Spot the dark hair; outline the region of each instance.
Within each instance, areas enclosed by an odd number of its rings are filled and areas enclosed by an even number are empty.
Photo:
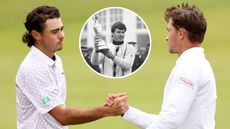
[[[197,42],[202,43],[206,30],[207,25],[206,20],[201,10],[194,5],[190,6],[187,2],[186,4],[182,3],[182,5],[173,6],[166,9],[165,14],[165,21],[168,22],[169,22],[170,17],[172,20],[172,24],[177,30],[180,28],[185,28],[188,33],[188,39],[192,42]]]
[[[116,28],[120,30],[125,30],[126,32],[127,29],[125,25],[126,24],[124,24],[121,22],[116,22],[112,25],[111,30],[111,32],[114,33]]]
[[[40,6],[29,12],[26,18],[26,20],[24,24],[27,31],[23,34],[22,39],[23,42],[27,44],[28,47],[32,47],[30,46],[34,45],[35,40],[31,34],[32,29],[33,30],[36,30],[37,32],[41,32],[43,31],[45,27],[45,23],[47,19],[57,18],[61,17],[60,16],[59,10],[55,7],[49,6]]]

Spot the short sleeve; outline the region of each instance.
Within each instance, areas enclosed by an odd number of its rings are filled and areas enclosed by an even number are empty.
[[[58,88],[57,82],[56,82],[54,77],[52,77],[51,73],[48,72],[46,68],[38,70],[27,69],[23,69],[18,76],[17,75],[16,82],[17,84],[20,89],[32,103],[38,110],[38,111],[42,113],[46,113],[55,107],[64,103],[60,96],[61,93],[60,88]]]

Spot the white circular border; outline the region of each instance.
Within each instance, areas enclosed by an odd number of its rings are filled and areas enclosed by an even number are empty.
[[[148,59],[151,51],[152,40],[151,39],[151,34],[147,25],[143,19],[138,14],[131,10],[123,7],[106,7],[108,8],[104,8],[99,10],[91,15],[86,21],[83,25],[81,29],[80,35],[79,38],[79,48],[81,56],[84,61],[84,62],[91,70],[97,74],[106,78],[115,79],[125,78],[130,76],[132,75],[141,69],[144,65]],[[102,73],[99,73],[90,66],[89,65],[86,61],[86,60],[83,55],[82,53],[81,46],[81,36],[85,26],[89,21],[89,20],[93,18],[94,15],[100,12],[105,10],[109,10],[110,9],[120,9],[125,10],[139,17],[144,24],[149,34],[149,48],[147,56],[145,59],[145,60],[141,65],[139,68],[127,75],[119,77],[113,77],[101,74]]]

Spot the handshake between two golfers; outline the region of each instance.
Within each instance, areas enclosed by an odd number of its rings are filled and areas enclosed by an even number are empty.
[[[112,108],[114,109],[110,111],[112,112],[108,114],[113,114],[115,116],[119,115],[123,116],[123,115],[129,108],[128,102],[128,98],[125,92],[121,93],[111,94],[109,94],[106,99],[106,103],[103,105],[108,108]]]

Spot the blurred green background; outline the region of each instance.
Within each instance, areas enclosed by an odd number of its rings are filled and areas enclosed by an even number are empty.
[[[19,0],[0,0],[0,65],[0,100],[1,104],[0,115],[0,128],[5,129],[9,129],[16,128],[15,76],[19,66],[29,49],[26,45],[21,42],[21,37],[25,30],[23,23],[28,12],[39,5],[51,5],[56,6],[60,10],[65,27],[65,36],[64,49],[58,53],[62,58],[64,66],[67,83],[67,107],[94,107],[103,104],[108,93],[121,92],[127,92],[129,99],[129,104],[147,112],[156,114],[160,111],[162,100],[164,85],[173,66],[177,58],[177,55],[172,55],[168,53],[168,47],[165,41],[166,33],[166,24],[163,17],[164,10],[169,6],[184,2],[179,0],[158,1],[150,0],[72,0]],[[86,20],[90,16],[95,12],[103,8],[112,6],[118,6],[127,8],[135,12],[141,16],[148,26],[150,30],[152,39],[151,46],[151,53],[144,66],[138,72],[127,78],[114,80],[101,77],[90,70],[84,62],[80,54],[79,47],[79,36],[81,28]],[[230,40],[229,36],[230,24],[230,0],[221,0],[193,1],[189,0],[188,3],[195,3],[198,7],[202,9],[206,17],[208,24],[207,32],[203,44],[207,57],[212,65],[216,77],[218,98],[217,100],[216,123],[216,129],[230,129],[229,119],[230,111],[230,100],[230,82],[229,76],[230,68]],[[138,129],[137,127],[123,120],[119,117],[109,117],[98,121],[86,124],[70,126],[69,129]]]

